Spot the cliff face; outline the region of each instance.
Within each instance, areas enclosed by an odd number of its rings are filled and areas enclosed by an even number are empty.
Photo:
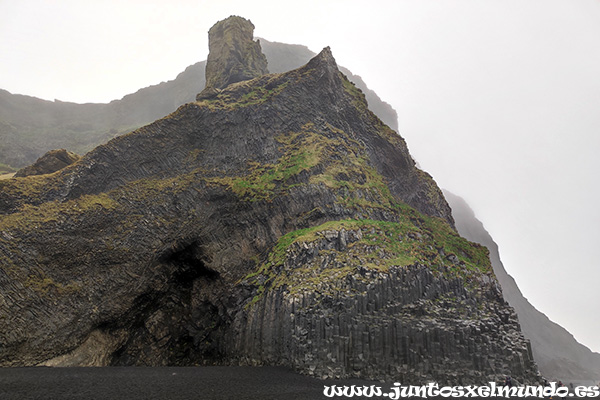
[[[246,363],[265,363],[289,365],[321,377],[340,377],[351,375],[416,383],[433,379],[443,382],[482,382],[486,379],[499,380],[501,371],[509,372],[520,379],[533,379],[532,356],[526,342],[521,336],[515,314],[503,304],[501,294],[489,272],[483,248],[471,249],[464,262],[452,252],[463,251],[450,245],[452,234],[427,218],[410,224],[410,213],[393,222],[373,220],[346,220],[327,223],[301,233],[284,236],[278,243],[293,243],[277,253],[257,273],[241,282],[254,288],[255,297],[243,312],[236,315],[223,348]],[[474,260],[482,256],[480,265]]]
[[[260,41],[262,49],[268,60],[269,71],[273,73],[282,73],[299,67],[305,64],[316,55],[306,47],[301,45],[293,45],[269,41],[261,37]],[[379,119],[394,130],[398,132],[398,116],[395,110],[387,103],[382,100],[374,91],[369,88],[360,76],[354,74],[346,68],[340,66],[339,68],[342,73],[363,92],[368,103],[369,109],[375,113]]]
[[[595,353],[580,343],[567,331],[538,310],[524,297],[513,278],[506,271],[501,261],[497,245],[465,201],[462,198],[444,190],[445,197],[451,206],[457,229],[461,235],[469,240],[486,246],[490,251],[490,257],[494,271],[502,288],[504,297],[515,310],[519,318],[523,333],[530,341],[534,356],[541,373],[546,377],[557,381],[570,382],[580,382],[585,381],[594,383],[600,374],[600,354]]]
[[[0,365],[118,365],[279,364],[322,377],[355,376],[376,379],[402,379],[406,382],[484,382],[509,374],[520,380],[533,381],[537,374],[527,342],[522,336],[513,310],[504,303],[484,248],[464,240],[454,231],[450,209],[432,178],[416,168],[403,140],[369,111],[363,94],[340,73],[329,49],[325,49],[305,66],[283,74],[266,75],[227,86],[213,97],[184,105],[167,117],[96,148],[74,164],[52,174],[0,181],[0,322]]]

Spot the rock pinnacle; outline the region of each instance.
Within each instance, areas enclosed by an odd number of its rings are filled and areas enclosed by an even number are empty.
[[[251,79],[268,73],[267,60],[261,49],[260,42],[253,40],[254,25],[249,20],[236,16],[232,16],[224,20],[217,22],[209,31],[209,53],[206,66],[206,88],[199,96],[205,97],[233,83]]]

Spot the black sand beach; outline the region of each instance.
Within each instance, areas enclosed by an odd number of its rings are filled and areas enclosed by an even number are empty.
[[[323,394],[324,385],[350,386],[375,385],[380,387],[385,393],[393,384],[358,380],[329,380],[325,381],[298,374],[289,369],[281,367],[109,367],[87,368],[62,368],[30,367],[28,368],[0,368],[0,400],[167,400],[323,400],[329,398]],[[389,394],[383,394],[372,398],[388,398]],[[338,399],[349,398],[344,396],[334,396]],[[368,398],[363,396],[353,398]]]
[[[5,400],[47,399],[66,400],[72,399],[101,400],[149,400],[153,399],[160,400],[198,399],[203,400],[263,400],[274,399],[299,400],[326,399],[323,393],[324,383],[319,380],[297,374],[288,369],[273,367],[154,367],[56,368],[0,368],[0,399]]]

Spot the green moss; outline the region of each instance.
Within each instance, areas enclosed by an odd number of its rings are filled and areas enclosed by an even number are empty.
[[[387,272],[393,266],[409,267],[418,264],[427,266],[436,274],[440,274],[450,278],[459,277],[469,284],[472,277],[491,273],[491,266],[486,248],[463,239],[441,219],[424,216],[408,206],[403,205],[399,207],[399,220],[395,222],[374,220],[352,220],[330,221],[318,226],[297,230],[282,236],[274,246],[263,264],[256,270],[241,280],[257,285],[257,295],[247,306],[257,303],[267,291],[283,287],[291,294],[306,290],[329,288],[339,286],[346,275],[360,276],[357,272],[360,268],[380,272]],[[295,243],[309,244],[323,239],[326,231],[342,231],[360,231],[362,237],[358,240],[348,244],[344,251],[330,250],[321,250],[312,263],[307,265],[295,265],[291,268],[284,266],[289,252]],[[440,254],[455,254],[460,261],[455,263],[441,257]]]
[[[248,201],[270,200],[276,195],[282,194],[295,185],[292,179],[304,171],[308,171],[322,161],[325,144],[320,135],[311,131],[312,125],[307,123],[300,132],[294,132],[279,136],[275,138],[282,145],[280,149],[283,154],[275,164],[261,164],[254,162],[249,162],[247,175],[240,177],[234,177],[206,178],[207,182],[226,186],[241,198]]]
[[[148,202],[156,202],[156,198],[163,198],[168,201],[178,194],[188,190],[199,182],[203,182],[207,181],[206,175],[207,171],[203,168],[195,168],[194,170],[174,176],[166,177],[159,177],[155,176],[141,179],[131,182],[110,192],[111,197],[118,198],[128,198],[129,200],[143,203]],[[198,155],[201,151],[191,151],[187,159],[192,166],[198,163],[191,160]]]
[[[54,291],[60,295],[68,294],[82,290],[79,284],[72,282],[66,285],[56,282],[52,279],[45,276],[41,276],[29,275],[25,281],[23,286],[30,288],[36,292],[44,295],[50,293],[48,292]]]
[[[227,187],[243,199],[248,201],[271,200],[274,196],[284,194],[295,185],[303,183],[321,184],[338,192],[338,203],[351,208],[393,208],[395,201],[384,179],[370,164],[363,145],[341,130],[329,124],[318,129],[310,122],[305,124],[299,132],[290,132],[277,136],[276,140],[282,145],[280,149],[283,154],[275,164],[261,164],[249,162],[248,169],[249,173],[243,176],[235,176],[215,177],[207,179],[209,183],[222,185]],[[304,171],[311,171],[307,182],[292,179]]]
[[[23,231],[27,231],[33,229],[38,229],[40,225],[57,222],[73,216],[80,216],[91,211],[108,210],[112,210],[116,208],[118,203],[106,194],[86,195],[74,200],[63,202],[56,201],[44,203],[38,206],[27,204],[21,207],[19,211],[5,216],[0,219],[0,230],[4,230],[17,229]]]
[[[198,106],[207,108],[212,111],[217,110],[225,110],[230,111],[250,106],[258,105],[268,101],[279,94],[288,86],[289,82],[281,80],[282,74],[267,75],[251,80],[239,82],[229,86],[216,96],[210,99],[206,99],[196,102]]]
[[[39,198],[43,192],[57,189],[61,183],[58,177],[61,171],[58,171],[52,174],[31,176],[0,181],[0,190],[10,197],[17,199],[32,199]]]
[[[188,164],[197,165],[201,155],[204,151],[205,150],[197,149],[192,149],[188,154],[185,160]]]

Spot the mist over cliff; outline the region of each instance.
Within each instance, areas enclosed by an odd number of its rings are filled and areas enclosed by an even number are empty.
[[[566,330],[559,325],[553,322],[545,315],[534,307],[522,294],[515,281],[506,271],[500,257],[498,246],[482,224],[475,216],[474,212],[462,198],[444,189],[444,195],[451,207],[458,232],[467,239],[485,246],[490,250],[490,257],[495,274],[502,287],[504,297],[517,313],[523,333],[531,342],[533,353],[541,373],[547,378],[555,380],[596,383],[597,378],[600,374],[600,354],[592,352],[585,346],[581,344]]]
[[[172,112],[182,105],[193,101],[206,84],[205,75],[206,61],[201,61],[188,67],[173,80],[161,83],[142,89],[106,104],[80,104],[57,101],[52,102],[22,95],[16,95],[0,89],[0,163],[19,168],[29,165],[48,151],[63,148],[81,155],[106,141],[160,118]],[[284,72],[300,67],[316,55],[304,46],[271,42],[259,38],[271,72]],[[397,130],[397,115],[390,105],[384,102],[371,90],[367,86],[362,79],[342,67],[341,69],[366,95],[370,108],[392,129]]]

